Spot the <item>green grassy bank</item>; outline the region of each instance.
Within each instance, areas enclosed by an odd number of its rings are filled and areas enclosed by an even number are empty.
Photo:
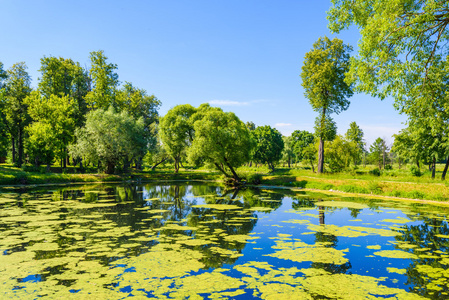
[[[253,168],[245,167],[239,168],[238,172],[242,177],[247,178],[249,183],[258,183],[262,185],[294,187],[308,189],[327,191],[335,191],[366,195],[375,195],[404,198],[443,201],[449,201],[449,182],[440,179],[443,166],[438,166],[436,179],[432,179],[429,172],[425,172],[420,176],[412,176],[406,166],[400,169],[384,170],[379,174],[372,174],[373,165],[350,172],[317,174],[305,168],[300,167],[290,168],[279,168],[272,173],[265,167]],[[64,173],[57,173],[62,170],[53,167],[51,172],[36,172],[19,169],[7,164],[0,164],[0,186],[36,184],[68,183],[117,182],[135,180],[147,181],[182,180],[218,180],[222,178],[218,172],[203,169],[197,170],[183,169],[176,175],[171,168],[163,168],[153,172],[149,171],[132,171],[126,174],[112,175],[89,173],[83,174],[75,173],[75,169],[66,169]]]

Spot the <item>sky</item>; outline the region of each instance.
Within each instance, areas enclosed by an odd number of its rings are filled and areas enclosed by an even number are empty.
[[[18,62],[24,61],[33,80],[32,87],[37,87],[41,57],[50,56],[70,58],[86,68],[90,67],[89,52],[103,50],[109,61],[118,65],[119,80],[123,83],[127,81],[155,96],[162,102],[159,112],[162,117],[171,107],[188,103],[196,107],[205,102],[233,112],[244,122],[251,121],[258,126],[269,125],[276,128],[284,135],[289,135],[295,130],[312,131],[317,113],[313,111],[301,85],[300,75],[304,57],[318,38],[325,36],[339,38],[354,48],[353,55],[357,53],[357,43],[360,36],[356,27],[336,35],[329,32],[326,14],[331,5],[330,0],[225,0],[146,0],[136,1],[94,0],[86,1],[0,0],[0,59],[6,69]],[[405,126],[406,117],[394,109],[392,99],[379,100],[364,94],[355,94],[347,111],[332,116],[337,124],[339,134],[344,134],[354,120],[364,132],[367,145],[371,144],[377,137],[385,138],[390,145],[393,141],[392,136]]]

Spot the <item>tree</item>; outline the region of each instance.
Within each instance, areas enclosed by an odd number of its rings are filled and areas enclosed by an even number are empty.
[[[121,111],[125,110],[135,119],[142,118],[144,122],[145,132],[146,138],[149,143],[148,147],[150,151],[157,147],[157,133],[156,126],[159,120],[158,109],[161,105],[161,101],[156,96],[147,94],[146,90],[137,88],[129,82],[126,82],[121,89],[117,91],[116,100],[116,104],[117,110]],[[136,165],[140,167],[143,156],[134,158],[136,161]]]
[[[326,37],[324,37],[315,42],[312,50],[306,53],[305,59],[301,74],[302,84],[305,90],[305,95],[314,110],[319,112],[319,125],[320,131],[319,140],[318,165],[318,173],[322,173],[324,164],[324,138],[326,121],[332,113],[338,114],[348,108],[349,104],[348,98],[352,96],[352,85],[345,82],[345,74],[349,69],[349,53],[352,49],[350,46],[343,44],[343,41],[336,38],[332,40]]]
[[[387,148],[385,140],[379,137],[375,141],[370,147],[370,157],[371,161],[377,164],[380,170],[381,168],[382,170],[382,165],[384,161],[385,155]]]
[[[28,106],[28,112],[33,121],[26,129],[31,138],[27,143],[27,149],[33,149],[29,154],[37,166],[43,161],[49,166],[55,156],[65,162],[68,153],[67,149],[68,145],[74,142],[74,135],[76,120],[77,105],[76,100],[68,96],[51,94],[47,97],[42,96],[39,91],[34,91],[24,100]],[[49,141],[49,136],[53,139],[51,142],[43,143],[39,139],[40,134],[46,134],[42,138]],[[45,157],[44,161],[38,157]]]
[[[326,151],[326,156],[330,169],[334,172],[338,172],[350,167],[351,161],[354,162],[358,156],[359,151],[359,147],[356,142],[347,140],[338,134],[334,140],[328,143]]]
[[[160,119],[160,136],[163,146],[166,150],[169,156],[173,158],[174,162],[175,173],[177,173],[179,169],[182,157],[185,156],[187,149],[193,141],[194,133],[193,123],[191,118],[197,111],[194,107],[188,104],[176,106],[168,111],[166,115]]]
[[[0,158],[6,157],[9,140],[8,129],[7,125],[5,105],[6,105],[6,98],[4,85],[4,81],[7,77],[7,73],[3,69],[3,64],[4,63],[0,62]]]
[[[106,173],[111,174],[116,170],[116,166],[124,163],[125,160],[135,156],[142,155],[146,150],[147,144],[144,131],[144,122],[142,118],[135,120],[125,111],[116,114],[112,106],[107,110],[100,109],[89,112],[86,117],[86,125],[82,128],[75,130],[77,143],[70,147],[70,151],[75,157],[82,158],[89,162],[101,162],[104,167]]]
[[[447,26],[449,19],[449,9],[447,1],[419,0],[397,0],[393,1],[377,0],[370,1],[358,0],[332,0],[333,5],[328,13],[329,27],[333,32],[338,33],[353,24],[360,28],[361,38],[359,45],[358,55],[352,59],[349,80],[357,82],[356,91],[363,91],[382,98],[392,94],[399,103],[407,93],[407,89],[417,84],[422,86],[426,84],[426,78],[431,70],[438,69],[438,62],[449,54],[447,46],[449,39],[449,32]]]
[[[277,129],[272,128],[268,125],[263,126],[259,126],[254,130],[251,133],[255,142],[255,146],[253,151],[253,158],[258,162],[262,163],[266,163],[273,172],[275,168],[274,165],[281,159],[282,155],[282,151],[284,147],[284,144],[281,133]]]
[[[347,131],[345,135],[346,140],[352,142],[354,142],[357,146],[358,151],[354,154],[354,166],[356,166],[358,161],[364,150],[365,143],[363,139],[363,134],[364,136],[363,130],[355,123],[357,122],[350,122],[350,127]]]
[[[284,147],[282,153],[282,158],[285,163],[286,160],[289,169],[291,166],[292,160],[295,156],[294,147],[294,141],[292,136],[283,136]]]
[[[119,84],[118,75],[115,71],[118,65],[106,62],[108,58],[104,55],[104,50],[99,51],[94,51],[90,53],[91,67],[89,74],[92,80],[93,88],[86,96],[86,100],[87,104],[90,109],[97,109],[99,108],[106,109],[110,106],[116,107],[116,95],[118,84]]]
[[[5,81],[4,115],[6,121],[5,124],[11,137],[13,163],[20,167],[22,166],[24,149],[24,129],[30,120],[28,113],[28,108],[24,100],[31,93],[31,78],[26,71],[27,67],[24,62],[14,64],[10,69],[7,70],[7,78]],[[18,156],[16,159],[16,145],[17,147]]]
[[[225,113],[220,108],[214,108],[204,112],[201,119],[197,119],[194,124],[195,137],[192,144],[188,150],[189,160],[194,162],[199,157],[212,164],[230,180],[235,184],[240,184],[241,180],[235,170],[239,166],[248,161],[253,143],[249,131],[246,126],[234,113],[230,112]]]
[[[48,99],[52,94],[61,97],[66,96],[74,100],[76,104],[75,117],[77,127],[84,125],[85,117],[87,110],[87,105],[85,99],[86,96],[89,91],[90,79],[86,70],[80,66],[79,62],[75,62],[71,59],[65,59],[61,57],[57,58],[52,56],[48,57],[44,56],[41,60],[41,67],[39,70],[41,73],[41,77],[39,78],[38,89],[43,97]]]
[[[358,55],[352,59],[349,74],[348,81],[356,83],[356,91],[365,92],[382,99],[388,96],[393,96],[395,100],[395,106],[400,112],[408,115],[411,121],[420,119],[432,136],[438,136],[437,131],[444,136],[442,141],[435,140],[432,144],[442,142],[445,149],[445,157],[449,156],[448,138],[446,129],[449,123],[446,93],[449,67],[448,60],[449,50],[448,46],[449,36],[448,24],[449,20],[449,6],[447,1],[419,0],[402,0],[388,1],[380,0],[366,1],[332,0],[333,5],[328,14],[329,26],[333,32],[339,32],[353,24],[360,28],[361,37]],[[449,164],[445,165],[446,172]]]
[[[313,134],[307,131],[305,131],[295,130],[292,134],[291,136],[293,140],[293,150],[298,160],[303,160],[304,158],[304,154],[305,148],[309,145],[314,143],[314,138]]]

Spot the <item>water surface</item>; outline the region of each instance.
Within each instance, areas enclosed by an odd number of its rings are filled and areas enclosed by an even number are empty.
[[[122,299],[127,297],[171,299],[423,299],[449,299],[449,230],[447,220],[448,208],[382,200],[337,197],[317,193],[251,189],[236,191],[202,183],[198,184],[136,185],[89,185],[77,187],[42,188],[25,191],[13,190],[0,194],[0,283],[0,298],[36,299],[40,297],[55,298],[73,298]]]

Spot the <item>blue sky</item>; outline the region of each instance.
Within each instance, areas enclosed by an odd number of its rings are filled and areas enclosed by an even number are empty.
[[[27,65],[35,87],[39,76],[40,60],[43,56],[60,56],[78,61],[84,66],[89,67],[89,52],[103,49],[111,62],[118,65],[119,80],[128,81],[156,96],[163,102],[159,114],[164,115],[172,106],[188,103],[196,106],[206,102],[237,114],[243,122],[252,121],[257,125],[269,125],[276,128],[286,135],[297,129],[312,131],[316,114],[303,94],[300,75],[303,58],[318,38],[326,35],[333,38],[327,27],[326,12],[330,6],[330,1],[324,0],[305,1],[291,0],[232,0],[86,1],[1,0],[0,27],[2,31],[0,39],[0,59],[6,69],[16,62],[24,61]],[[364,131],[367,144],[382,136],[392,143],[391,135],[403,128],[406,118],[395,111],[391,98],[383,101],[362,94],[356,94],[351,99],[349,110],[333,116],[342,135],[347,130],[350,122],[355,121]],[[344,42],[353,46],[356,53],[359,34],[354,28],[338,35]]]

